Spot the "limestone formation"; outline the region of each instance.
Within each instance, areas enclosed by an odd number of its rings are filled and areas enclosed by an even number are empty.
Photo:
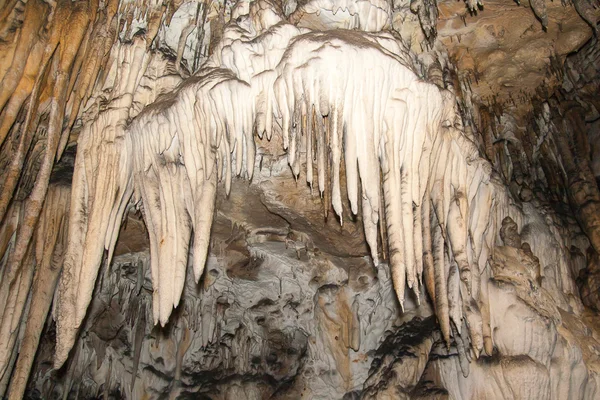
[[[598,8],[594,3],[557,4],[539,0],[522,3],[364,0],[240,0],[234,4],[217,1],[5,1],[0,7],[0,178],[0,366],[0,395],[11,399],[72,397],[179,398],[596,398],[600,382],[597,275],[600,240],[598,145]]]

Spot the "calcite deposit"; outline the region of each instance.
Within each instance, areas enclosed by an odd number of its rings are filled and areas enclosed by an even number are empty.
[[[6,1],[0,7],[0,169],[0,305],[0,395],[9,398],[131,398],[292,399],[493,398],[594,399],[600,390],[599,269],[600,235],[598,59],[599,4],[583,0],[560,4],[537,0],[525,3],[350,0],[171,1],[163,3],[139,0],[77,1]]]

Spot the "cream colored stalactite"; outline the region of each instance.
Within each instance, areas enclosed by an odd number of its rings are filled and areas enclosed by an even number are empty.
[[[445,243],[441,225],[434,212],[432,218],[432,241],[433,267],[435,298],[435,309],[441,331],[446,343],[450,343],[450,338],[451,334],[448,298],[448,264],[446,261],[446,256]]]
[[[132,155],[134,159],[133,169],[136,192],[143,204],[143,212],[150,238],[151,264],[151,274],[153,282],[153,302],[154,322],[165,324],[173,308],[178,304],[185,276],[189,240],[191,233],[191,222],[188,215],[191,197],[189,180],[181,163],[179,141],[181,137],[176,130],[176,125],[170,123],[164,115],[158,114],[148,118],[141,117],[132,129],[133,134],[127,137],[131,141]]]
[[[117,1],[113,0],[107,3],[106,11],[99,14],[94,26],[87,31],[89,36],[85,42],[86,46],[80,51],[79,56],[82,60],[82,66],[79,74],[71,77],[71,83],[68,91],[69,95],[69,100],[66,107],[66,114],[70,117],[62,134],[61,142],[58,149],[57,159],[60,159],[64,150],[67,146],[72,127],[76,120],[80,116],[79,112],[85,101],[91,97],[95,81],[105,63],[105,55],[110,54],[110,50],[113,44],[116,27],[112,22],[117,10]]]
[[[52,186],[48,191],[41,216],[36,230],[35,247],[36,268],[31,293],[29,312],[25,321],[25,330],[19,348],[19,354],[15,369],[12,375],[8,399],[22,399],[39,341],[54,294],[61,268],[66,245],[70,199],[70,188],[66,186]]]
[[[494,209],[491,184],[488,179],[484,179],[480,180],[476,188],[472,185],[471,205],[476,201],[479,205],[470,208],[470,222],[469,233],[472,238],[484,238],[484,240],[473,240],[473,265],[476,272],[475,277],[480,276],[485,276],[485,270],[491,250],[493,242],[493,234],[490,225],[490,215]],[[487,355],[492,354],[493,348],[488,299],[487,284],[481,282],[482,278],[477,279],[473,279],[473,299],[475,299],[481,315],[481,321],[482,345]]]
[[[120,225],[122,213],[132,191],[127,169],[120,169],[127,165],[128,155],[123,145],[122,129],[114,121],[126,119],[127,109],[123,109],[107,114],[101,114],[96,121],[94,126],[83,132],[80,139],[73,180],[73,193],[71,198],[70,239],[58,293],[57,324],[57,350],[55,364],[57,368],[64,362],[76,337],[77,330],[85,315],[105,248],[112,251],[111,245],[116,239],[116,230]]]
[[[167,160],[157,155],[157,161],[150,170],[137,177],[142,196],[144,215],[150,236],[151,260],[151,270],[154,288],[153,295],[154,304],[153,308],[155,323],[160,322],[164,326],[167,322],[173,308],[178,305],[183,288],[187,263],[188,245],[191,233],[191,224],[185,202],[191,199],[189,182],[182,168],[175,166],[171,160]]]
[[[230,71],[222,69],[207,69],[200,72],[200,77],[191,79],[170,97],[158,102],[146,112],[142,113],[131,126],[128,138],[134,159],[133,170],[136,192],[140,198],[150,237],[151,255],[151,269],[153,284],[153,311],[155,323],[166,324],[173,309],[178,306],[183,289],[188,256],[188,245],[193,228],[193,265],[196,282],[202,275],[207,255],[215,201],[217,180],[224,179],[227,193],[230,189],[232,172],[239,176],[245,171],[250,180],[254,171],[255,149],[253,131],[255,116],[254,88],[236,78]],[[232,151],[236,155],[233,166],[231,155]]]
[[[378,259],[377,228],[385,220],[392,278],[399,300],[403,304],[406,284],[418,295],[423,279],[432,298],[444,337],[449,344],[452,331],[461,351],[461,363],[464,367],[466,353],[463,345],[469,336],[476,356],[490,348],[489,313],[481,315],[482,300],[477,282],[495,240],[499,212],[489,206],[497,191],[489,185],[490,169],[461,129],[453,97],[422,81],[406,66],[399,45],[388,36],[345,31],[308,33],[299,37],[293,28],[279,25],[252,41],[242,34],[229,37],[208,66],[186,82],[176,92],[155,103],[135,119],[127,133],[123,128],[130,83],[138,81],[141,61],[134,56],[127,69],[117,71],[117,92],[125,94],[114,102],[115,109],[104,113],[83,132],[75,171],[71,231],[74,247],[68,251],[59,300],[59,324],[57,365],[64,361],[86,308],[104,248],[112,250],[127,197],[134,188],[150,234],[154,322],[165,325],[174,307],[179,303],[185,279],[189,242],[193,232],[193,262],[195,279],[200,280],[206,259],[218,180],[223,180],[228,193],[233,173],[252,178],[255,155],[253,132],[271,137],[275,120],[282,128],[283,140],[293,174],[298,177],[302,161],[307,165],[306,178],[311,187],[315,184],[314,166],[317,170],[315,185],[341,218],[340,164],[343,153],[351,211],[357,215],[360,203],[366,237],[375,263]],[[260,40],[282,40],[280,62],[270,59],[242,60],[242,55],[268,53]],[[226,63],[231,70],[215,68],[212,64]],[[68,314],[70,304],[78,304],[77,312]],[[241,33],[241,27],[232,25],[230,32]],[[287,29],[289,33],[277,36],[278,29]],[[93,176],[99,170],[110,171],[102,176]],[[483,206],[492,211],[472,211]],[[299,159],[303,149],[307,158]],[[269,27],[263,24],[254,31]]]
[[[184,164],[180,167],[189,180],[188,211],[192,219],[191,223],[193,227],[193,266],[195,279],[197,283],[202,275],[208,249],[208,242],[214,209],[216,190],[216,179],[219,174],[218,161],[209,141],[203,149],[198,144],[195,133],[201,130],[200,125],[202,109],[197,104],[196,94],[194,90],[189,90],[182,93],[182,104],[172,108],[168,113],[174,126],[178,129],[177,133],[180,141],[179,155],[184,160]],[[226,189],[229,193],[231,182],[230,169],[226,169]],[[227,166],[231,164],[228,152],[220,151],[221,157],[227,160]],[[215,137],[214,146],[223,149],[228,146],[217,146],[221,139]],[[203,138],[205,142],[209,140],[210,131]],[[211,165],[211,172],[207,172],[207,164]]]
[[[389,262],[391,267],[391,273],[395,290],[400,302],[402,308],[403,306],[405,285],[406,281],[406,266],[404,260],[404,240],[402,228],[402,216],[400,204],[401,176],[398,172],[400,168],[399,156],[400,150],[400,138],[393,135],[389,135],[391,140],[386,140],[382,161],[383,191],[385,210],[385,219],[387,226],[387,236],[389,251]],[[385,122],[390,131],[394,125],[402,129],[406,124],[406,119],[408,118],[407,105],[404,101],[397,100],[392,102],[393,106],[388,106],[392,112],[388,114],[387,120]]]
[[[395,96],[405,102],[407,106],[407,118],[400,134],[405,137],[401,145],[400,150],[402,189],[402,228],[406,236],[405,252],[407,271],[407,282],[409,287],[414,289],[417,295],[422,282],[424,249],[423,244],[422,208],[424,203],[429,203],[429,198],[425,196],[430,176],[421,172],[429,169],[432,143],[440,123],[442,104],[442,98],[437,87],[419,82],[412,82],[407,88],[396,93]],[[393,134],[398,135],[399,131]]]
[[[192,182],[194,225],[194,251],[193,262],[195,278],[198,282],[203,272],[208,250],[210,228],[212,224],[217,180],[225,179],[226,194],[230,189],[232,172],[239,176],[244,172],[250,180],[253,176],[255,157],[255,144],[253,136],[253,130],[255,119],[255,104],[251,86],[237,79],[226,70],[213,70],[203,79],[205,80],[196,92],[194,115],[198,131],[185,138],[182,148],[183,159]],[[203,138],[202,145],[204,153],[204,165],[201,172],[202,176],[197,175],[200,171],[193,167],[196,160],[193,153],[199,136]],[[231,153],[235,153],[235,165],[232,165]]]
[[[317,120],[328,115],[332,122],[330,143],[324,145],[331,146],[334,180],[332,198],[336,212],[341,209],[338,178],[339,168],[339,151],[343,145],[348,196],[353,214],[358,212],[359,180],[361,189],[363,221],[366,235],[374,260],[377,260],[377,224],[379,219],[380,173],[380,157],[382,159],[384,194],[386,201],[386,219],[391,246],[390,251],[399,298],[404,301],[404,280],[418,292],[417,263],[421,263],[421,254],[414,256],[415,230],[422,232],[420,222],[415,229],[412,204],[421,205],[425,187],[417,179],[418,168],[423,150],[424,134],[402,134],[403,130],[414,131],[425,127],[426,117],[420,118],[413,109],[407,109],[407,102],[400,98],[394,99],[394,91],[400,91],[416,83],[416,77],[371,37],[347,31],[329,35],[317,33],[305,35],[297,39],[284,55],[284,60],[277,68],[279,76],[275,84],[275,94],[282,117],[284,144],[289,146],[288,159],[294,173],[298,173],[298,154],[303,135],[310,141],[313,135],[310,124],[303,124],[300,115],[303,110],[317,109]],[[373,68],[365,75],[363,62],[368,59]],[[333,73],[335,65],[346,65],[345,71]],[[317,140],[317,156],[322,150],[321,141]],[[408,94],[409,103],[421,104]],[[420,234],[415,246],[422,249]],[[303,132],[302,126],[307,126],[307,131]],[[318,175],[324,174],[322,167]]]
[[[327,34],[315,33],[300,36],[286,52],[277,69],[278,77],[274,86],[275,115],[280,115],[288,161],[295,176],[299,171],[299,148],[303,146],[307,153],[307,168],[312,169],[312,143],[316,142],[316,159],[322,142],[313,136],[324,134],[311,122],[326,118],[330,125],[328,149],[331,153],[333,180],[331,198],[336,212],[340,211],[338,187],[339,152],[344,151],[348,196],[353,214],[358,212],[358,194],[362,196],[362,210],[365,233],[375,260],[377,259],[376,236],[380,190],[378,185],[380,169],[383,177],[383,192],[392,277],[399,300],[403,302],[405,284],[418,293],[424,275],[445,339],[449,344],[453,329],[461,338],[461,344],[470,342],[476,358],[485,349],[490,352],[489,312],[480,296],[479,279],[495,241],[499,220],[506,214],[506,192],[490,182],[491,166],[478,156],[477,148],[462,130],[454,98],[433,86],[418,81],[415,75],[370,36],[347,32]],[[346,65],[345,71],[331,75],[332,65]],[[307,182],[312,183],[312,174],[307,170]],[[363,60],[369,60],[368,65],[358,68]],[[500,205],[493,208],[493,197]],[[460,357],[469,357],[462,349]]]
[[[276,116],[275,105],[275,96],[273,88],[274,83],[277,78],[277,73],[273,70],[267,70],[254,77],[250,80],[252,96],[255,100],[255,125],[257,134],[261,139],[266,135],[267,140],[271,140],[273,132],[273,124]]]
[[[117,64],[115,81],[110,108],[100,113],[94,121],[84,127],[79,140],[71,197],[70,238],[58,292],[57,325],[57,348],[54,366],[59,367],[66,359],[76,337],[77,331],[86,313],[105,248],[109,251],[109,263],[117,237],[123,213],[134,188],[131,181],[130,152],[126,145],[124,128],[129,115],[135,89],[149,62],[145,42],[137,38],[133,43],[113,48],[113,62]]]
[[[446,261],[447,254],[446,245],[446,219],[443,204],[445,167],[448,163],[449,150],[447,141],[443,134],[437,134],[433,140],[431,159],[429,170],[430,179],[428,183],[427,191],[429,198],[429,209],[431,228],[433,268],[433,287],[429,290],[435,292],[435,308],[444,339],[449,343],[451,333],[449,309],[449,290],[448,286],[449,272],[449,265]]]

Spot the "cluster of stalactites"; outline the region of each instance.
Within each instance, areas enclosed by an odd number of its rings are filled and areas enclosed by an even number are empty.
[[[179,302],[184,283],[189,241],[193,231],[193,264],[196,281],[201,277],[206,258],[217,179],[223,179],[229,192],[232,170],[242,174],[244,159],[247,176],[251,179],[255,155],[253,131],[271,138],[275,125],[280,126],[293,175],[299,176],[302,164],[306,165],[306,180],[312,186],[315,182],[326,203],[342,218],[341,170],[345,170],[347,193],[352,213],[361,212],[366,237],[374,261],[378,262],[378,232],[389,246],[390,266],[399,301],[403,305],[406,285],[419,297],[423,283],[431,296],[446,341],[452,336],[461,340],[462,353],[469,340],[476,356],[485,348],[491,353],[491,336],[484,298],[479,287],[479,276],[486,263],[497,230],[496,223],[504,217],[506,200],[496,192],[490,181],[491,167],[478,156],[477,150],[461,130],[453,96],[419,80],[401,61],[368,35],[347,31],[333,34],[312,33],[296,38],[275,70],[263,72],[246,84],[225,69],[210,69],[185,84],[177,93],[150,107],[131,125],[128,144],[133,158],[133,178],[136,195],[140,200],[150,235],[154,289],[154,319],[164,325]],[[334,73],[336,64],[348,67]]]
[[[97,233],[111,254],[117,226],[130,193],[141,207],[150,237],[154,321],[164,325],[182,296],[191,235],[195,280],[200,279],[206,259],[218,180],[223,180],[229,193],[232,172],[253,176],[255,154],[253,130],[261,137],[281,130],[290,165],[296,178],[305,162],[306,178],[311,187],[315,178],[326,205],[342,216],[341,172],[343,160],[351,211],[357,215],[360,203],[365,233],[374,260],[378,262],[378,231],[389,248],[389,261],[397,296],[403,305],[406,284],[419,296],[423,282],[433,301],[445,340],[454,337],[464,360],[469,339],[476,356],[484,349],[491,354],[491,337],[484,290],[479,288],[479,276],[486,263],[497,230],[495,224],[503,218],[505,201],[490,183],[490,165],[479,158],[477,150],[462,131],[452,95],[420,80],[405,64],[399,45],[387,36],[347,31],[305,33],[291,39],[275,68],[254,73],[244,82],[229,69],[205,68],[170,95],[148,107],[125,131],[120,123],[115,129],[119,137],[107,142],[100,160],[112,155],[114,163],[104,163],[103,176],[112,176],[116,186],[92,187],[95,193],[84,194],[85,198],[119,192],[90,218],[110,221],[96,226],[111,234]],[[72,336],[58,347],[63,362],[82,318],[79,311],[75,324],[61,323],[59,311],[58,337],[62,339],[65,328]],[[96,173],[84,164],[76,164],[74,185]],[[86,252],[83,259],[98,266],[103,254]],[[73,221],[71,235],[81,235],[77,219]],[[92,269],[82,279],[93,285]],[[110,126],[114,121],[102,121],[102,114],[96,124]],[[59,297],[59,309],[72,297]],[[87,248],[76,239],[71,243]],[[77,263],[67,255],[67,263]]]
[[[338,32],[334,35],[317,33],[300,36],[287,51],[278,67],[273,93],[281,123],[289,163],[295,176],[299,175],[302,162],[306,163],[306,180],[312,187],[316,169],[318,187],[327,207],[330,201],[337,215],[342,218],[342,200],[340,180],[341,162],[343,156],[348,199],[353,213],[358,214],[359,194],[365,234],[374,262],[378,260],[377,236],[380,228],[388,244],[392,276],[399,301],[403,304],[406,284],[419,296],[420,284],[424,282],[433,301],[445,338],[449,343],[452,332],[470,340],[476,356],[484,348],[491,353],[491,336],[488,317],[480,311],[485,305],[480,296],[479,277],[493,245],[497,222],[505,216],[507,200],[503,191],[496,193],[496,204],[493,199],[494,187],[490,182],[491,166],[479,157],[477,149],[462,131],[453,96],[417,79],[416,75],[375,41],[366,40],[367,35],[350,32]],[[468,334],[463,334],[463,323],[468,329]]]
[[[27,268],[16,278],[14,290],[3,287],[0,291],[0,300],[5,306],[0,313],[0,395],[5,395],[8,388],[7,399],[22,399],[37,348],[50,307],[60,272],[65,249],[67,245],[70,187],[60,185],[50,185],[39,220],[34,233],[33,243],[29,246],[25,260],[28,265],[35,265],[35,268]],[[0,249],[4,251],[19,222],[18,217],[21,211],[21,203],[14,203],[9,212],[9,221],[0,232]],[[8,271],[0,271],[0,277],[7,278],[2,274]]]
[[[63,216],[63,210],[44,211],[54,200],[55,194],[50,181],[55,164],[63,155],[80,120],[86,121],[86,115],[93,112],[89,100],[100,93],[118,92],[125,87],[137,84],[136,79],[124,79],[110,90],[110,67],[117,57],[118,37],[124,38],[128,43],[140,41],[137,28],[131,33],[131,22],[144,20],[144,37],[147,41],[142,48],[142,54],[146,52],[163,20],[162,15],[169,6],[163,6],[163,2],[121,2],[114,0],[103,2],[34,0],[2,2],[0,6],[0,152],[0,220],[3,232],[14,228],[14,236],[10,236],[10,246],[0,246],[0,258],[5,260],[0,267],[0,300],[12,314],[10,323],[1,323],[0,338],[0,397],[4,396],[8,381],[12,380],[10,398],[19,398],[27,380],[22,371],[29,371],[36,349],[26,342],[34,330],[41,329],[45,316],[36,310],[34,320],[25,319],[27,293],[32,293],[31,304],[35,299],[37,278],[30,278],[41,272],[49,260],[36,258],[38,254],[44,257],[52,256],[46,251],[33,255],[37,232],[41,232],[47,212],[54,212],[58,218]],[[101,227],[100,232],[92,229],[91,234],[99,245],[85,254],[91,261],[89,269],[80,268],[84,263],[80,257],[71,257],[77,271],[67,271],[65,281],[72,282],[68,302],[73,304],[65,310],[67,325],[87,308],[88,300],[78,301],[77,292],[83,287],[83,299],[89,287],[93,288],[95,280],[94,264],[99,264],[96,249],[104,250],[104,234],[116,225],[115,241],[120,223],[120,218],[111,228]],[[70,248],[74,249],[85,240],[88,217],[99,213],[89,213],[90,203],[82,206],[84,197],[93,198],[95,186],[77,192],[77,207],[73,212],[79,224],[78,230],[71,236],[84,239],[74,241]],[[37,304],[39,310],[47,310],[51,303],[56,280],[46,278],[41,281],[46,285],[43,299],[47,304]],[[79,167],[80,183],[90,179],[96,171]],[[118,31],[122,26],[132,34],[125,38]],[[109,154],[94,153],[91,157],[114,158]],[[18,355],[15,372],[6,366],[14,362]],[[97,134],[95,146],[104,139],[101,132]],[[56,277],[63,263],[57,263],[58,271],[51,271]],[[106,209],[100,201],[97,208]],[[19,348],[20,337],[25,344]]]
[[[1,111],[0,142],[8,141],[18,116],[26,114],[15,157],[11,161],[0,199],[0,215],[5,215],[5,229],[16,214],[8,208],[34,135],[33,128],[44,104],[51,103],[46,151],[32,194],[23,206],[26,223],[19,226],[0,296],[24,306],[23,290],[33,278],[25,264],[55,158],[60,158],[80,109],[91,95],[103,65],[118,64],[110,107],[83,125],[73,181],[69,243],[57,299],[57,367],[65,361],[87,309],[105,249],[110,262],[124,212],[132,194],[141,205],[150,234],[155,323],[165,324],[181,297],[191,235],[195,278],[200,279],[207,254],[217,181],[223,179],[228,193],[233,172],[252,177],[255,156],[253,129],[268,138],[281,127],[291,167],[297,177],[304,162],[308,183],[315,181],[328,206],[342,218],[341,171],[345,170],[351,211],[361,212],[366,236],[374,261],[378,261],[377,233],[389,244],[390,265],[399,300],[403,303],[405,283],[418,294],[423,282],[432,298],[446,341],[453,334],[463,355],[467,336],[477,355],[483,347],[491,354],[491,336],[485,289],[478,277],[485,266],[499,223],[506,214],[506,192],[490,182],[490,169],[458,127],[452,97],[417,79],[404,60],[410,58],[390,35],[339,31],[313,33],[285,22],[278,6],[270,0],[240,2],[205,68],[168,99],[153,105],[126,130],[135,101],[134,94],[149,60],[147,54],[166,8],[157,3],[110,1],[106,8],[62,3],[27,2],[25,18],[15,45],[14,57],[2,66],[4,87],[0,94]],[[289,20],[299,22],[314,5],[333,12],[343,10],[357,16],[359,29],[378,31],[390,23],[389,1],[318,1],[306,2]],[[435,37],[436,1],[416,0],[410,3],[429,39]],[[17,318],[2,326],[0,364],[10,360],[13,347]],[[596,24],[582,0],[577,0],[574,7],[595,30]],[[542,21],[547,20],[544,0],[530,3]],[[117,36],[130,43],[119,51],[108,52]],[[27,35],[44,27],[48,16],[48,35]],[[105,69],[97,85],[110,87]],[[141,43],[139,27],[145,28],[146,43]],[[468,0],[471,10],[482,3]],[[23,353],[32,360],[32,349]],[[115,24],[119,15],[124,25]]]
[[[251,178],[254,170],[255,150],[253,131],[255,108],[251,86],[237,79],[228,69],[210,69],[201,72],[201,77],[189,80],[177,92],[161,102],[156,103],[136,119],[130,128],[127,147],[133,160],[132,172],[136,196],[141,203],[141,207],[150,237],[151,271],[153,282],[153,302],[154,322],[165,326],[173,309],[179,304],[185,281],[190,239],[193,230],[193,266],[196,283],[200,279],[205,265],[214,210],[217,180],[224,180],[227,194],[230,190],[232,173],[231,165],[238,176],[242,174],[244,161],[247,178]]]

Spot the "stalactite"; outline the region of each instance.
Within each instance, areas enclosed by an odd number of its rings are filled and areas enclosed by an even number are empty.
[[[224,179],[228,191],[233,171],[239,176],[242,172],[242,160],[246,160],[245,170],[248,177],[252,176],[254,168],[254,139],[252,138],[255,106],[250,86],[238,80],[227,70],[211,69],[199,80],[192,80],[169,99],[148,112],[140,115],[131,128],[131,153],[134,158],[133,173],[136,189],[141,200],[144,217],[149,229],[152,259],[151,266],[154,289],[153,311],[155,323],[166,324],[173,308],[178,305],[183,287],[188,255],[188,246],[192,228],[194,232],[193,249],[193,264],[195,280],[199,280],[202,275],[207,254],[215,200],[217,179]],[[231,166],[230,149],[235,152],[235,166]],[[217,168],[225,162],[222,176]],[[175,271],[169,265],[176,264]],[[194,122],[189,124],[190,117]]]
[[[75,340],[78,328],[85,315],[105,248],[109,250],[108,260],[111,259],[123,213],[132,193],[132,189],[130,166],[131,160],[126,149],[125,132],[123,126],[128,117],[136,85],[143,74],[149,61],[145,53],[145,40],[137,38],[132,44],[117,49],[118,53],[114,60],[125,67],[119,72],[114,99],[114,107],[99,115],[93,123],[85,127],[78,144],[78,154],[76,159],[71,202],[70,236],[71,240],[67,252],[58,292],[58,301],[61,306],[57,311],[57,325],[61,334],[57,338],[57,366],[61,365],[66,359]]]
[[[68,106],[69,95],[78,90],[83,94],[95,79],[100,68],[97,57],[86,57],[85,51],[97,15],[98,3],[60,1],[48,3],[33,1],[27,2],[25,14],[26,23],[17,29],[18,40],[12,56],[5,59],[6,72],[2,77],[0,96],[0,145],[4,144],[2,157],[10,157],[10,162],[3,178],[0,199],[0,219],[4,218],[23,182],[32,181],[31,191],[20,194],[26,196],[22,204],[23,212],[19,219],[15,240],[8,253],[3,252],[7,259],[0,287],[0,297],[16,299],[21,286],[27,283],[26,277],[34,271],[26,257],[31,248],[44,202],[51,202],[52,196],[47,196],[50,175],[56,159],[60,157],[68,141],[70,126],[74,123],[76,115],[72,115],[67,129],[63,130],[66,110],[78,113],[78,105],[74,108]],[[22,171],[32,169],[27,163],[34,163],[32,144],[43,142],[41,162],[34,176],[22,178]],[[27,374],[36,348],[28,344],[23,353],[23,363],[19,362],[19,374]],[[27,377],[15,376],[16,392],[23,390]],[[48,310],[54,291],[49,296],[37,298],[49,303],[36,305],[41,310]],[[11,147],[6,139],[10,132],[12,141],[16,143],[16,154],[7,155]],[[3,332],[0,339],[4,343],[15,335]],[[35,331],[28,332],[28,340],[37,343]],[[47,121],[47,129],[38,129],[38,123],[43,119]],[[20,114],[24,114],[25,121],[19,126],[17,119]],[[83,101],[85,95],[81,95],[75,103]],[[114,0],[107,8],[114,8]],[[81,81],[77,79],[82,68]],[[6,362],[4,353],[0,361]],[[3,14],[10,9],[2,9]],[[21,315],[19,310],[15,315]]]
[[[3,180],[2,192],[0,194],[0,219],[3,218],[13,197],[20,173],[23,167],[27,151],[32,143],[34,134],[36,130],[35,127],[39,121],[39,118],[37,110],[38,106],[38,96],[42,88],[42,83],[51,57],[45,57],[43,65],[41,69],[41,73],[37,78],[32,90],[32,95],[28,105],[24,124],[22,125],[16,154],[12,158]]]
[[[44,22],[44,17],[47,13],[47,4],[41,1],[33,1],[27,3],[26,9],[24,15],[24,24],[21,28],[18,39],[14,42],[16,46],[14,50],[12,59],[7,57],[3,62],[10,63],[10,67],[7,68],[0,85],[0,109],[3,109],[20,82],[31,53],[33,55],[32,60],[36,60],[36,53],[31,51],[38,37],[36,33],[39,31]],[[4,8],[2,21],[9,21],[7,13],[13,9],[8,5]],[[6,136],[4,132],[0,132],[0,145]],[[33,62],[31,68],[39,68],[39,64]],[[7,118],[6,114],[3,118]]]
[[[58,147],[62,128],[62,121],[67,94],[68,75],[75,57],[81,40],[87,24],[81,22],[76,18],[85,18],[83,10],[70,19],[76,29],[69,29],[70,37],[74,38],[73,43],[62,38],[54,59],[54,66],[55,81],[53,91],[45,153],[33,189],[24,204],[24,213],[22,222],[16,237],[14,251],[10,254],[8,262],[9,274],[7,278],[10,286],[12,286],[14,278],[22,268],[22,260],[29,244],[42,207],[48,186],[51,172]]]
[[[22,270],[15,276],[13,286],[6,297],[5,305],[0,316],[1,325],[0,338],[0,392],[3,394],[6,390],[11,373],[12,368],[16,360],[16,355],[15,348],[17,347],[18,329],[21,322],[21,317],[25,310],[33,272],[32,268]],[[25,255],[25,260],[28,264],[33,263],[33,251],[30,245]]]
[[[391,23],[392,13],[392,4],[384,0],[369,0],[365,1],[347,0],[314,0],[301,3],[289,17],[289,20],[293,23],[298,23],[303,24],[304,20],[311,15],[329,11],[331,15],[328,20],[323,21],[324,24],[329,24],[331,28],[358,29],[362,31],[371,32],[381,31],[389,27]],[[310,25],[310,20],[306,24]]]
[[[554,145],[552,149],[547,149],[544,159],[544,164],[555,163],[561,170],[565,188],[568,194],[568,199],[575,214],[595,251],[600,253],[600,219],[596,217],[600,208],[600,193],[588,161],[586,148],[588,148],[586,134],[581,134],[582,128],[576,122],[580,111],[578,103],[570,108],[565,103],[562,116],[557,110],[552,111],[548,102],[542,104],[542,109],[536,123],[541,138],[549,138],[545,142],[546,146],[550,146],[549,142]],[[551,117],[557,115],[556,119]]]
[[[583,20],[590,26],[593,31],[595,36],[598,37],[598,29],[597,24],[600,18],[597,11],[600,6],[599,0],[573,0],[573,4],[576,10]]]
[[[385,37],[346,31],[309,33],[296,38],[282,55],[282,60],[273,71],[260,72],[245,83],[226,70],[211,68],[202,70],[171,95],[149,107],[122,135],[121,156],[104,165],[122,176],[120,186],[132,179],[133,189],[140,204],[150,235],[154,322],[165,325],[173,308],[178,305],[184,283],[189,241],[193,231],[194,272],[197,280],[201,277],[206,257],[217,179],[224,179],[228,192],[232,173],[239,175],[245,170],[247,178],[252,178],[255,158],[253,132],[255,124],[270,137],[274,120],[281,125],[289,163],[295,176],[300,172],[300,151],[306,151],[307,183],[312,184],[313,156],[316,160],[319,193],[326,191],[326,154],[330,153],[333,186],[327,189],[335,212],[341,217],[339,185],[340,155],[344,155],[348,196],[353,214],[358,213],[360,192],[363,224],[373,260],[378,262],[377,233],[381,203],[384,209],[392,277],[399,300],[403,304],[405,284],[419,297],[423,271],[446,341],[450,340],[450,323],[472,343],[476,357],[484,347],[483,321],[479,309],[479,288],[472,283],[485,260],[480,249],[492,247],[491,236],[476,237],[472,234],[486,229],[482,219],[496,215],[473,214],[472,210],[488,206],[489,197],[482,197],[486,204],[479,204],[479,194],[494,192],[487,189],[491,168],[478,157],[477,147],[462,133],[454,97],[432,85],[420,82],[404,61],[386,50],[390,43]],[[90,202],[92,207],[106,207],[95,216],[100,221],[122,208],[127,195]],[[59,322],[60,362],[74,337],[64,336],[69,329],[74,336],[79,322]],[[365,75],[361,66],[365,59],[381,67]],[[101,253],[85,255],[86,263],[99,265]],[[101,237],[112,228],[90,223]],[[82,293],[82,285],[69,282],[62,287]],[[83,318],[86,301],[79,301],[77,319]],[[331,65],[348,65],[342,73],[333,74]],[[94,268],[85,277],[86,286],[94,282]],[[114,237],[103,242],[111,255]],[[60,299],[59,318],[64,314],[65,299]],[[78,163],[75,182],[84,171]],[[426,216],[435,222],[424,223],[421,216]],[[465,317],[468,333],[461,332]],[[120,211],[111,226],[120,220]],[[343,53],[330,50],[344,48]],[[78,250],[90,245],[77,245]],[[379,185],[381,173],[383,190]]]
[[[418,16],[421,27],[425,36],[429,41],[430,44],[434,42],[437,32],[436,24],[438,16],[437,0],[411,0],[410,5],[411,11]]]
[[[50,31],[50,38],[44,49],[42,60],[41,73],[32,87],[33,93],[26,119],[25,130],[21,135],[19,147],[4,182],[2,194],[0,198],[0,218],[3,217],[14,192],[26,154],[29,152],[29,143],[32,139],[32,122],[36,121],[37,97],[46,75],[46,68],[50,68],[51,75],[54,79],[49,82],[52,84],[50,106],[49,123],[44,154],[34,186],[23,204],[23,214],[16,232],[15,242],[9,254],[0,290],[0,298],[11,298],[11,302],[18,299],[14,307],[20,308],[23,301],[19,299],[19,293],[29,284],[27,277],[33,272],[26,262],[26,254],[30,252],[31,241],[46,194],[62,128],[62,121],[67,93],[67,74],[71,72],[71,67],[87,24],[84,10],[79,8],[59,12],[60,16],[73,24],[75,29],[71,30],[73,42],[65,40],[66,32],[60,24]],[[0,340],[12,343],[14,335],[4,330],[0,336]],[[8,345],[8,353],[3,353],[0,359],[3,365],[11,357],[12,345]],[[5,329],[15,329],[12,323],[5,323]],[[20,318],[22,311],[14,309],[14,313]],[[3,344],[3,351],[7,349]]]
[[[29,312],[25,321],[25,331],[19,349],[19,355],[13,375],[7,399],[22,399],[42,331],[54,294],[55,289],[62,266],[62,261],[67,244],[66,240],[68,235],[68,219],[70,199],[70,188],[65,186],[53,186],[49,190],[36,232],[36,238],[35,255],[37,266],[33,280]]]

